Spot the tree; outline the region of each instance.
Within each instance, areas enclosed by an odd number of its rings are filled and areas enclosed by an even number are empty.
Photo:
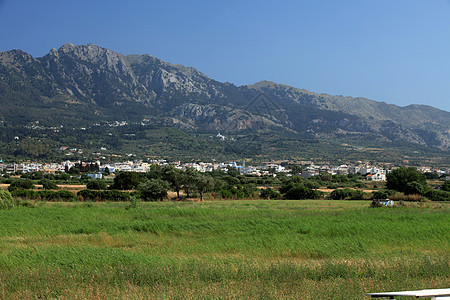
[[[190,193],[194,188],[195,190],[195,182],[197,174],[198,173],[194,168],[188,167],[184,173],[184,175],[182,178],[182,182],[183,188],[186,193],[188,199],[190,197]]]
[[[236,177],[240,175],[239,171],[236,171],[238,170],[234,167],[229,167],[227,173],[229,175],[233,177]]]
[[[332,192],[331,192],[329,197],[334,200],[341,200],[345,199],[350,200],[359,200],[363,199],[364,195],[363,191],[359,190],[354,190],[347,188],[343,188],[345,189],[336,189]]]
[[[396,191],[405,192],[407,191],[407,184],[411,182],[417,182],[422,186],[425,191],[427,188],[426,176],[422,174],[412,167],[404,168],[406,167],[400,167],[387,174],[387,181],[386,185],[387,189],[396,190]]]
[[[197,174],[194,179],[195,183],[195,189],[199,192],[200,196],[200,200],[203,201],[203,194],[206,192],[211,191],[214,187],[214,180],[211,176],[202,174]]]
[[[423,195],[425,191],[424,186],[418,182],[416,181],[412,181],[407,183],[405,189],[404,193],[408,195],[411,194]]]
[[[106,166],[104,170],[104,174],[105,176],[110,175],[110,171],[108,167]]]
[[[68,171],[69,174],[76,175],[80,174],[80,169],[76,167],[72,166],[74,167],[71,167]]]
[[[159,165],[151,165],[149,170],[146,175],[147,175],[147,178],[152,179],[161,179],[163,176],[163,168]]]
[[[321,193],[315,190],[313,190],[300,183],[291,182],[287,184],[289,185],[283,185],[280,191],[282,190],[285,191],[285,199],[317,199],[320,197]]]
[[[106,182],[103,181],[98,179],[94,179],[96,180],[89,181],[86,185],[86,188],[92,190],[106,190],[107,186]]]
[[[56,190],[60,188],[53,182],[47,179],[42,179],[38,182],[43,186],[43,189],[50,190]]]
[[[441,190],[450,192],[450,180],[446,180],[443,184],[441,188]]]
[[[260,193],[260,197],[264,199],[279,199],[281,198],[281,194],[276,190],[270,189],[272,188],[268,188],[266,189],[262,189]]]
[[[137,188],[138,190],[141,194],[142,199],[146,201],[162,201],[166,196],[167,198],[167,194],[169,187],[169,183],[166,181],[159,179],[151,179],[143,182],[139,184]]]
[[[298,165],[292,165],[291,168],[291,173],[294,175],[298,174],[302,172],[302,167]]]
[[[331,182],[333,178],[331,174],[327,173],[320,173],[319,176],[322,181],[326,181]]]
[[[182,187],[184,173],[182,171],[178,169],[171,165],[167,165],[167,166],[163,168],[162,172],[164,180],[168,181],[169,182],[172,189],[177,192],[177,198],[181,197],[180,196],[179,193]]]
[[[111,187],[111,189],[123,190],[127,190],[136,189],[139,184],[142,181],[137,172],[121,172],[115,176],[113,184]]]
[[[31,180],[27,179],[18,179],[11,182],[9,188],[8,186],[8,191],[12,191],[18,189],[33,189],[34,187],[33,183]]]
[[[439,175],[437,173],[433,172],[427,172],[423,174],[425,175],[427,179],[432,179],[430,180],[437,179],[439,178]]]

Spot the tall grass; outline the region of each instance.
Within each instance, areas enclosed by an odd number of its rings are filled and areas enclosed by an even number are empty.
[[[207,203],[144,203],[138,208],[131,208],[126,203],[62,204],[48,204],[33,208],[20,207],[0,212],[0,298],[150,298],[241,298],[364,299],[363,292],[380,290],[448,287],[450,274],[449,257],[450,225],[449,206],[428,206],[412,208],[368,208],[368,201],[224,201]]]

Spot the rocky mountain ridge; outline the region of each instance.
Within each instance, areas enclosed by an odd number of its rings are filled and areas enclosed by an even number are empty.
[[[213,80],[194,68],[171,64],[149,55],[125,55],[92,44],[79,46],[67,43],[58,49],[52,49],[46,56],[35,58],[19,49],[0,53],[0,119],[18,126],[38,121],[42,123],[59,124],[91,123],[100,120],[141,120],[145,118],[158,119],[164,124],[178,127],[187,130],[202,132],[222,131],[227,132],[264,131],[289,132],[319,138],[337,138],[370,141],[381,146],[401,142],[437,147],[446,151],[450,149],[450,113],[429,106],[415,105],[404,107],[366,99],[320,94],[267,81],[263,81],[249,86],[238,86]]]

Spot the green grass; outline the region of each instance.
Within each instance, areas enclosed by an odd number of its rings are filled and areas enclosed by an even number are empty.
[[[266,299],[292,298],[311,299],[365,299],[364,292],[375,291],[449,287],[450,267],[450,206],[446,204],[425,204],[421,207],[409,208],[368,208],[368,201],[241,201],[144,203],[140,209],[126,209],[127,203],[48,203],[32,208],[20,207],[0,212],[0,299],[47,298],[193,298],[243,298]]]

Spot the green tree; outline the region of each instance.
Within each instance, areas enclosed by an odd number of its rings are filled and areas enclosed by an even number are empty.
[[[186,193],[188,199],[190,197],[190,193],[194,188],[195,190],[195,184],[198,173],[194,168],[188,167],[184,173],[184,175],[182,178],[182,184],[183,188]]]
[[[281,197],[281,195],[279,191],[271,189],[272,188],[268,188],[266,189],[262,189],[260,193],[260,197],[264,199],[280,199]]]
[[[291,173],[294,175],[296,175],[302,172],[302,167],[298,165],[292,165],[291,168]]]
[[[203,194],[206,192],[211,191],[214,187],[214,180],[211,176],[202,174],[197,174],[195,177],[194,182],[195,188],[198,192],[200,195],[200,200],[203,201]]]
[[[31,180],[27,179],[18,179],[11,182],[9,188],[8,186],[8,191],[12,191],[18,189],[33,189],[34,187],[33,183]]]
[[[142,180],[136,172],[121,172],[115,176],[113,184],[110,189],[125,190],[129,190],[136,189],[139,184]]]
[[[441,187],[441,190],[450,192],[450,180],[446,180]]]
[[[291,182],[286,186],[282,186],[282,191],[286,191],[284,197],[286,199],[291,199],[295,200],[300,199],[318,199],[321,195],[321,193],[315,190],[309,188],[303,184],[299,183]]]
[[[43,189],[50,190],[56,190],[60,188],[53,182],[48,179],[41,179],[38,183],[42,185],[43,187]]]
[[[181,197],[180,196],[179,193],[182,187],[184,173],[180,170],[171,165],[168,165],[163,168],[162,172],[164,180],[168,181],[169,182],[171,187],[177,194],[177,198]]]
[[[345,189],[336,189],[332,192],[331,192],[329,197],[334,200],[341,200],[345,199],[350,200],[359,200],[363,199],[364,195],[364,193],[360,190],[354,190],[347,188],[343,188]]]
[[[326,181],[331,182],[333,178],[333,176],[331,174],[327,173],[320,173],[319,176],[322,181]]]
[[[414,194],[423,195],[425,191],[424,186],[418,182],[414,181],[412,181],[407,183],[405,189],[404,193],[408,195],[409,194]]]
[[[151,179],[143,182],[139,184],[137,188],[138,190],[141,194],[142,199],[145,201],[156,201],[160,200],[161,202],[166,196],[167,198],[167,193],[169,188],[169,184],[168,182],[161,179]]]
[[[110,175],[110,171],[108,167],[106,166],[104,170],[104,174],[105,176]]]
[[[86,188],[92,190],[106,190],[107,186],[106,182],[103,181],[99,179],[95,179],[95,180],[90,181],[86,184]]]
[[[387,181],[386,185],[387,189],[399,191],[404,193],[408,190],[407,184],[411,182],[416,182],[423,186],[424,191],[427,190],[427,184],[425,175],[422,174],[412,167],[404,168],[406,167],[400,167],[387,174]]]
[[[80,169],[74,166],[72,167],[68,170],[68,172],[69,174],[76,175],[80,174]]]

